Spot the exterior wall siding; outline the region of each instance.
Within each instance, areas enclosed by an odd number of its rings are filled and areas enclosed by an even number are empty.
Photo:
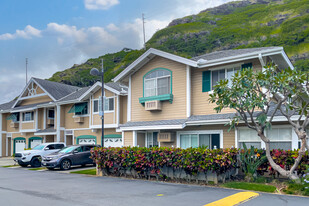
[[[182,64],[160,57],[156,57],[153,59],[139,70],[132,76],[132,87],[131,94],[132,92],[131,104],[131,121],[153,121],[157,120],[178,119],[186,118],[186,65]],[[172,104],[168,101],[161,102],[162,111],[146,111],[143,105],[139,103],[139,98],[143,96],[143,76],[148,72],[156,68],[161,68],[159,67],[168,69],[172,71],[172,91],[174,98]]]
[[[22,100],[20,104],[19,104],[20,106],[34,104],[39,103],[50,102],[54,101],[48,96],[39,96],[41,97],[36,97],[29,99]]]
[[[124,132],[124,146],[133,146],[133,132],[129,131],[131,132]]]

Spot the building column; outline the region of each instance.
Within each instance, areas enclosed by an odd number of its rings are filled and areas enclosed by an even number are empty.
[[[37,132],[38,128],[38,113],[39,109],[36,109],[35,112],[35,129]]]
[[[299,140],[297,135],[293,128],[291,128],[292,132],[292,150],[297,149],[298,149],[298,146]]]
[[[186,111],[187,117],[190,117],[191,115],[191,70],[189,65],[187,65],[186,68]]]
[[[122,147],[124,147],[124,132],[122,130]]]
[[[61,109],[60,105],[58,105],[56,106],[57,110],[56,108],[57,112],[57,118],[56,122],[57,120],[56,127],[57,142],[60,142],[60,137],[61,133],[60,131],[60,127],[61,123],[60,125],[61,113]]]
[[[47,120],[46,116],[46,112],[47,112],[46,108],[44,108],[43,113],[43,129],[46,129],[46,118]]]
[[[3,116],[1,112],[0,114],[0,157],[2,157],[2,116]]]
[[[128,91],[128,95],[127,102],[128,100],[127,105],[127,120],[128,122],[131,121],[131,89],[132,91],[131,84],[131,76],[129,76],[129,84]]]
[[[135,129],[133,132],[133,145],[134,147],[137,146],[137,132]]]
[[[116,116],[117,119],[116,120],[117,128],[119,126],[120,118],[120,99],[119,101],[120,96],[118,94],[116,98],[117,98],[117,111],[116,109],[117,113],[117,118]]]

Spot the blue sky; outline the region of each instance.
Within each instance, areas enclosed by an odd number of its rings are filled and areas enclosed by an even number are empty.
[[[159,29],[166,27],[171,20],[193,14],[195,14],[202,10],[228,2],[232,0],[120,0],[4,0],[0,0],[0,7],[0,103],[7,102],[19,95],[25,85],[25,58],[29,58],[29,62],[28,66],[29,70],[28,77],[48,78],[54,73],[69,68],[74,64],[81,64],[89,58],[97,57],[106,53],[118,51],[125,47],[136,49],[142,48],[142,27],[141,14],[145,12],[146,22],[146,39],[148,39]]]

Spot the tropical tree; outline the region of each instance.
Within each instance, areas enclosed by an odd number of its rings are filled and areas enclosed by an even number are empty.
[[[221,80],[217,86],[215,86],[213,94],[210,95],[210,102],[216,103],[215,111],[220,112],[226,108],[230,108],[236,110],[235,116],[230,122],[230,129],[235,128],[240,123],[244,123],[247,127],[256,131],[261,140],[265,143],[266,149],[266,155],[271,167],[282,175],[291,179],[298,180],[300,179],[294,172],[305,153],[306,147],[308,151],[309,149],[306,139],[306,128],[309,123],[309,90],[308,73],[288,68],[288,69],[281,70],[274,66],[267,66],[261,71],[256,72],[249,68],[236,73],[232,79],[232,84],[228,84],[228,80]],[[273,159],[270,152],[270,140],[265,133],[265,129],[270,129],[274,119],[278,115],[284,117],[293,128],[297,135],[301,143],[297,158],[295,158],[294,165],[289,169],[280,167]]]

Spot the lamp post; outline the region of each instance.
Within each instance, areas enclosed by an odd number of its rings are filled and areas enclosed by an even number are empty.
[[[101,76],[101,81],[102,85],[101,90],[101,111],[100,109],[99,113],[101,117],[102,123],[101,131],[102,129],[101,144],[103,148],[104,146],[104,72],[103,63],[103,59],[101,59],[101,72],[96,68],[92,68],[90,72],[91,75],[96,76]]]

